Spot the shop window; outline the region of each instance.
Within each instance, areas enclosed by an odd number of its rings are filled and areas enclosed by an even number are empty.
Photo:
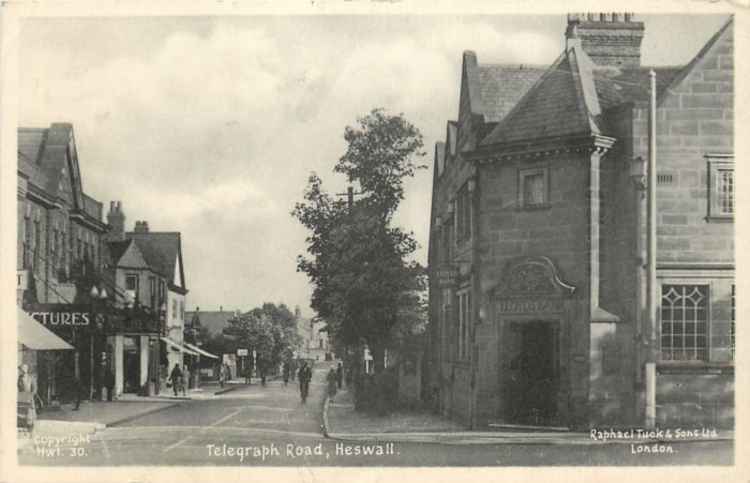
[[[549,189],[548,182],[548,168],[534,168],[530,169],[523,169],[519,171],[519,204],[522,209],[530,209],[546,207],[549,203],[548,194]]]
[[[708,163],[709,179],[709,197],[708,218],[711,220],[725,220],[730,221],[734,218],[735,204],[735,188],[734,165],[730,157],[724,157],[720,159],[716,157],[709,157]]]
[[[708,319],[708,286],[702,285],[670,285],[666,284],[662,286],[661,309],[661,361],[708,361],[707,333]]]

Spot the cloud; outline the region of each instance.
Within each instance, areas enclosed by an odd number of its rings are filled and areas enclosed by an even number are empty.
[[[119,29],[116,47],[107,44],[102,31],[86,45],[75,32],[80,25],[73,21],[46,28],[59,45],[34,41],[35,29],[23,30],[31,50],[24,53],[21,119],[25,125],[42,125],[63,120],[74,122],[85,190],[101,201],[122,200],[129,220],[148,219],[152,229],[182,231],[191,305],[249,307],[270,299],[308,307],[310,288],[305,277],[295,272],[295,256],[305,251],[305,232],[288,213],[300,197],[310,170],[321,173],[330,192],[340,192],[346,181],[329,173],[344,149],[343,128],[376,106],[403,113],[425,133],[425,151],[444,136],[445,122],[457,116],[461,53],[464,49],[476,49],[480,62],[548,63],[556,56],[556,39],[520,29],[500,29],[497,22],[476,17],[372,18],[290,18],[217,21],[191,30],[190,20],[169,22],[172,31],[155,34],[153,21],[142,32],[135,21]],[[426,263],[431,172],[422,170],[409,186],[398,221],[405,228],[415,230],[422,247],[418,258]]]

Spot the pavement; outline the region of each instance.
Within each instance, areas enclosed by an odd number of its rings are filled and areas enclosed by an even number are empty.
[[[19,447],[29,443],[33,434],[36,438],[64,434],[76,434],[85,435],[153,413],[167,409],[185,401],[196,399],[207,399],[239,389],[246,386],[243,380],[238,379],[226,382],[224,387],[220,386],[218,382],[203,382],[199,388],[188,390],[185,395],[175,395],[171,392],[164,392],[159,395],[145,397],[132,394],[123,394],[115,401],[82,401],[77,411],[72,404],[63,404],[58,409],[44,411],[39,414],[33,432],[19,431],[18,436]]]
[[[432,443],[454,445],[538,444],[561,445],[639,444],[670,443],[675,442],[676,428],[670,428],[670,433],[639,436],[623,434],[619,437],[593,434],[589,432],[562,431],[558,428],[536,428],[507,425],[484,431],[480,430],[468,430],[462,425],[427,410],[396,411],[390,414],[382,416],[355,411],[353,397],[350,391],[342,389],[331,399],[327,399],[324,406],[324,431],[327,437],[337,440],[359,442],[385,440],[404,443]],[[715,435],[694,435],[680,434],[678,442],[734,441],[734,430],[717,430]]]
[[[333,410],[346,409],[346,399],[334,400],[325,412],[325,368],[315,368],[307,403],[301,403],[297,384],[271,381],[264,387],[259,385],[240,385],[237,389],[211,398],[168,401],[169,407],[110,424],[85,437],[71,431],[46,440],[33,436],[18,452],[19,464],[39,466],[219,466],[336,466],[359,467],[387,466],[502,466],[731,465],[734,459],[732,441],[660,444],[657,452],[644,453],[641,447],[618,444],[552,444],[541,439],[535,444],[517,444],[523,440],[506,438],[485,439],[481,444],[475,444],[482,434],[462,430],[450,432],[450,427],[433,425],[446,422],[417,414],[407,415],[412,423],[420,423],[422,432],[407,432],[402,419],[393,416],[386,432],[360,433],[355,430],[372,431],[373,420],[359,428],[352,425],[349,433],[332,431],[329,435],[344,439],[323,436],[328,428],[346,428],[343,420],[336,421]]]

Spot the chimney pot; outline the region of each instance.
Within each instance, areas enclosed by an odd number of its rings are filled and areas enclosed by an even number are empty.
[[[566,32],[566,45],[570,46],[570,39],[580,38],[582,48],[595,64],[599,66],[628,68],[639,67],[641,62],[641,45],[644,34],[644,27],[643,22],[633,21],[633,13],[616,12],[618,13],[587,13],[583,21],[584,14],[573,14],[568,17],[568,24]]]

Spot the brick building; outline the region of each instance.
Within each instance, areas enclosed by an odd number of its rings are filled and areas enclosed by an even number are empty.
[[[102,264],[101,250],[107,227],[102,220],[102,204],[85,193],[82,186],[82,179],[73,127],[66,123],[55,123],[46,128],[18,128],[17,211],[17,305],[74,346],[76,351],[23,351],[19,353],[19,364],[26,363],[37,376],[40,396],[47,402],[57,397],[71,385],[72,376],[78,375],[86,386],[92,386],[94,369],[90,342],[97,327],[93,324],[88,292]],[[75,315],[75,329],[72,321]]]
[[[640,63],[640,47],[646,28],[630,14],[569,15],[565,49],[550,67],[479,64],[474,52],[464,52],[458,119],[447,123],[446,141],[436,144],[429,252],[430,282],[430,341],[426,364],[432,401],[443,412],[473,427],[508,423],[573,427],[643,424],[646,389],[644,363],[652,336],[657,348],[656,414],[659,425],[698,423],[733,426],[734,334],[733,19],[729,19],[686,66],[653,68],[657,81],[656,144],[657,204],[656,297],[658,320],[651,330],[646,311],[647,270],[645,265],[647,208],[642,184],[631,173],[648,154],[649,70]]]
[[[119,288],[113,302],[129,317],[110,317],[110,331],[107,337],[106,362],[114,377],[114,393],[118,396],[124,393],[139,393],[149,381],[153,382],[152,391],[159,392],[161,382],[159,362],[166,350],[164,344],[160,344],[160,336],[165,334],[166,296],[167,277],[160,271],[160,267],[147,257],[139,244],[124,233],[125,215],[121,202],[110,202],[110,210],[107,217],[110,228],[107,236],[105,274],[111,286]]]

